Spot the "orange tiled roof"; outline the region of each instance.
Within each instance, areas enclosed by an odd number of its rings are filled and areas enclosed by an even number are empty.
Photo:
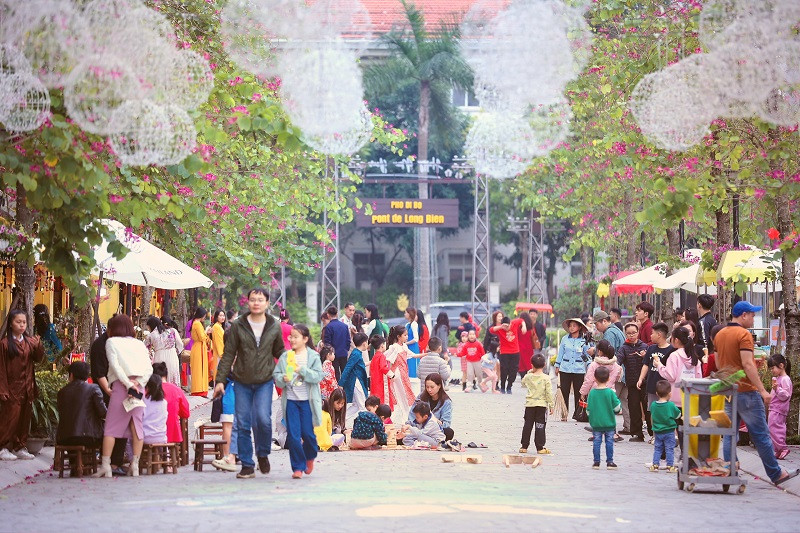
[[[414,0],[415,5],[425,14],[426,26],[430,32],[439,29],[441,21],[450,22],[461,19],[478,0]],[[402,24],[405,20],[404,9],[400,0],[361,0],[363,5],[369,12],[375,34],[381,34],[390,31],[395,24]]]

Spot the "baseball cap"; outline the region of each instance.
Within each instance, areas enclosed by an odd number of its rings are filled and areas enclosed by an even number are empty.
[[[610,319],[610,315],[604,311],[603,310],[595,312],[592,318],[593,318],[594,322],[598,322],[606,319]]]
[[[755,306],[750,303],[746,301],[741,301],[736,303],[733,307],[732,312],[732,317],[737,317],[741,316],[744,312],[757,312],[762,310],[762,306]]]

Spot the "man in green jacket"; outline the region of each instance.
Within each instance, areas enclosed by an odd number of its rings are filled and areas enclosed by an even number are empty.
[[[251,430],[254,425],[256,455],[260,471],[266,475],[270,469],[268,457],[271,450],[272,438],[271,410],[274,385],[273,374],[276,359],[285,351],[280,326],[276,319],[266,313],[269,306],[269,292],[262,288],[254,288],[248,294],[249,311],[234,321],[226,335],[223,355],[217,369],[214,399],[218,398],[225,394],[225,385],[235,359],[236,365],[234,384],[236,425],[239,455],[242,465],[238,478],[255,478]]]

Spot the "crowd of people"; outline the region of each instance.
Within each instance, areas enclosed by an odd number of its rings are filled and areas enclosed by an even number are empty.
[[[462,449],[453,429],[453,401],[448,393],[451,386],[460,383],[462,392],[510,394],[517,375],[526,394],[520,453],[527,453],[532,440],[538,454],[548,455],[546,427],[558,401],[574,406],[572,419],[587,423],[593,440],[593,468],[599,468],[603,444],[607,468],[615,469],[614,446],[627,434],[632,442],[645,442],[645,431],[654,447],[650,470],[677,469],[673,450],[678,442],[685,458],[696,456],[696,450],[683,450],[681,380],[708,376],[719,369],[729,374],[741,369],[747,376],[739,382],[738,415],[760,455],[770,479],[779,484],[799,473],[783,471],[777,461],[786,457],[786,418],[792,391],[789,361],[777,354],[768,361],[773,376],[771,393],[760,382],[753,354],[752,319],[760,308],[738,301],[727,325],[717,325],[711,313],[713,298],[702,294],[695,309],[681,310],[674,327],[652,322],[653,306],[645,301],[637,306],[635,319],[623,325],[618,308],[566,320],[554,364],[558,386],[554,395],[543,349],[548,339],[535,311],[512,318],[495,311],[480,342],[481,329],[467,312],[460,315],[458,327],[451,333],[448,316],[442,312],[430,329],[421,310],[407,308],[405,325],[387,327],[373,303],[360,311],[348,303],[341,312],[333,305],[323,313],[321,338],[316,344],[307,325],[293,323],[286,309],[272,317],[268,290],[254,289],[248,293],[247,311],[240,316],[218,309],[211,316],[200,306],[186,325],[184,339],[172,319],[148,317],[145,341],[138,340],[128,315],[115,315],[91,346],[91,365],[76,361],[69,366],[69,382],[58,394],[57,444],[99,447],[101,462],[97,476],[138,475],[143,444],[181,443],[180,419],[189,417],[189,405],[182,386],[192,395],[207,396],[211,387],[225,442],[223,457],[212,462],[217,469],[237,472],[237,478],[254,478],[256,466],[264,475],[270,471],[269,455],[274,449],[288,448],[293,479],[312,474],[317,453],[398,444],[418,448]],[[25,447],[35,386],[33,365],[47,356],[46,340],[27,334],[28,316],[16,309],[8,315],[6,335],[0,342],[0,397],[8,423],[0,429],[0,460],[32,459]],[[730,460],[731,438],[723,439],[724,459]],[[460,358],[461,378],[454,380],[454,359]],[[189,351],[188,369],[182,371],[180,354]],[[37,314],[37,332],[51,330]],[[415,369],[421,383],[417,391],[411,385]],[[623,428],[617,429],[616,414],[622,414]],[[730,404],[711,406],[731,413]]]
[[[786,444],[786,416],[793,386],[788,376],[791,364],[783,355],[775,354],[767,361],[772,373],[772,391],[767,391],[759,376],[754,356],[754,340],[749,328],[753,327],[755,314],[762,309],[743,300],[733,305],[731,322],[718,326],[713,316],[714,297],[700,294],[696,309],[677,310],[678,318],[672,329],[664,322],[652,323],[654,307],[646,301],[637,305],[634,320],[622,325],[620,309],[568,319],[561,325],[567,334],[560,342],[554,366],[564,407],[568,406],[573,395],[573,420],[588,423],[587,429],[593,433],[593,468],[599,468],[603,443],[607,468],[615,470],[614,443],[624,441],[623,434],[630,435],[630,442],[645,442],[645,430],[654,449],[650,470],[658,471],[662,460],[670,471],[677,471],[673,451],[677,442],[684,460],[696,463],[702,461],[690,441],[690,450],[683,450],[682,431],[684,412],[680,385],[683,380],[717,375],[728,376],[742,370],[745,376],[738,384],[737,404],[738,420],[731,421],[737,428],[740,421],[746,429],[773,483],[780,484],[798,475],[800,471],[787,472],[777,463],[790,452]],[[555,401],[542,373],[545,361],[535,356],[531,361],[533,367],[522,380],[527,393],[520,452],[527,453],[532,430],[535,426],[534,440],[538,453],[550,454],[545,445],[546,412],[553,413]],[[732,417],[732,405],[719,396],[712,399],[712,409],[723,410]],[[732,437],[723,438],[723,460],[730,462]],[[718,454],[719,439],[711,440],[710,459]],[[622,414],[623,428],[617,432],[616,413]]]

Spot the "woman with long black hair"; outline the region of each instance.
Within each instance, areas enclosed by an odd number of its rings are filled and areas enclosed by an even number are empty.
[[[26,447],[32,415],[32,405],[35,395],[35,381],[34,364],[44,359],[44,347],[39,337],[31,337],[26,334],[28,318],[24,311],[16,309],[9,312],[6,327],[6,335],[0,342],[0,412],[2,419],[0,426],[0,460],[32,459],[35,457],[27,451]]]
[[[54,361],[62,350],[62,343],[58,337],[55,326],[51,321],[48,307],[44,304],[38,304],[33,307],[34,319],[34,331],[41,339],[45,350],[45,354],[50,362]]]

